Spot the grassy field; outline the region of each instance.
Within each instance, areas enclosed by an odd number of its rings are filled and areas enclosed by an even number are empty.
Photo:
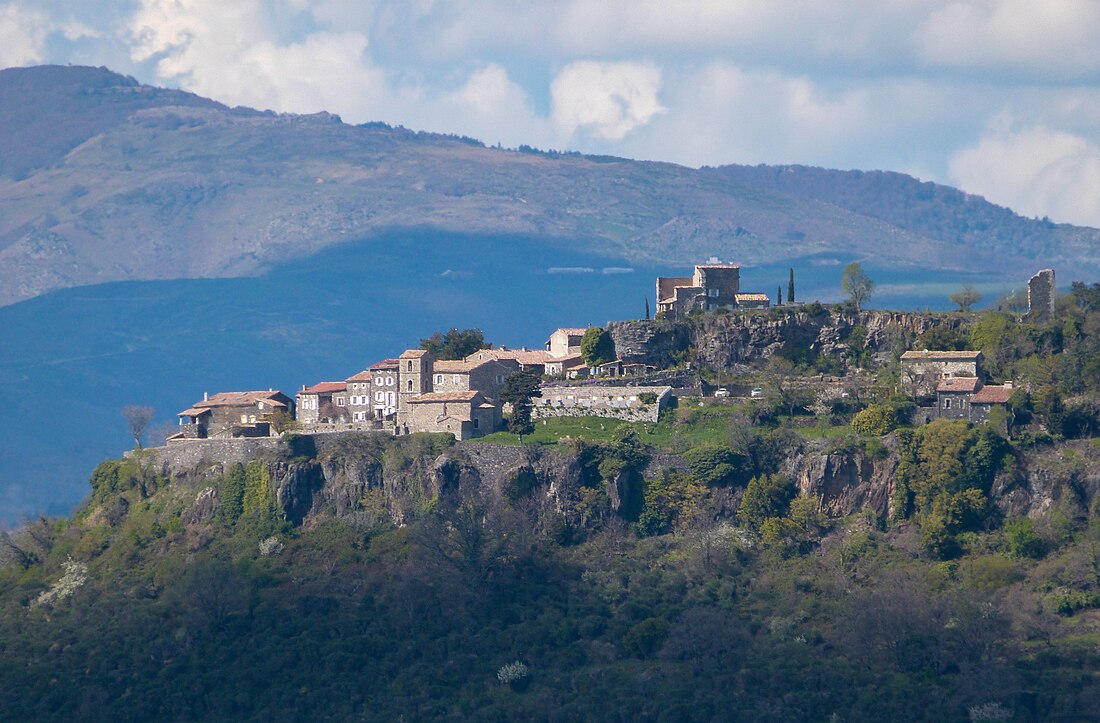
[[[678,408],[664,411],[658,423],[634,423],[598,417],[554,417],[535,421],[535,432],[524,437],[524,442],[552,446],[566,439],[582,439],[595,442],[610,440],[620,427],[628,426],[634,429],[643,443],[663,450],[680,451],[705,444],[719,444],[727,442],[732,426],[747,423],[754,402],[716,402],[712,400],[685,399]],[[853,433],[849,425],[821,426],[793,427],[805,439],[831,439],[841,437]],[[486,442],[511,445],[520,444],[517,435],[506,432],[498,432],[480,439]]]

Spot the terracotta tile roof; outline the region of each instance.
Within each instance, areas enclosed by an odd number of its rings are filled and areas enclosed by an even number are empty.
[[[422,349],[410,349],[403,352],[400,356],[401,359],[419,358],[425,356],[428,352]]]
[[[433,371],[440,373],[468,373],[487,364],[498,363],[505,361],[515,361],[511,359],[498,359],[468,360],[446,360],[434,362]]]
[[[564,332],[568,335],[573,336],[583,336],[587,329],[588,328],[559,328],[553,333]]]
[[[974,360],[982,355],[982,351],[932,351],[925,350],[921,351],[907,351],[900,356],[903,361],[937,361],[960,360]]]
[[[950,393],[972,393],[981,388],[982,384],[980,380],[976,377],[951,377],[943,379],[937,384],[936,391]]]
[[[201,408],[191,407],[177,414],[177,416],[200,416],[211,412],[210,408]]]
[[[997,385],[989,385],[981,388],[978,392],[971,396],[970,400],[971,404],[1006,404],[1008,403],[1013,391],[1012,387]]]
[[[770,297],[764,293],[736,293],[734,296],[737,301],[769,301]]]
[[[337,392],[346,390],[346,382],[341,381],[337,382],[321,382],[299,391],[297,394],[319,394]]]
[[[381,370],[396,370],[399,366],[399,360],[395,358],[389,358],[373,364],[368,369],[372,371]]]
[[[281,396],[281,392],[272,390],[267,391],[233,392],[224,392],[215,394],[200,402],[196,402],[193,406],[197,408],[203,408],[225,406],[234,406],[251,405],[260,402],[267,402],[277,406],[287,406],[275,396]]]
[[[587,366],[586,363],[581,355],[577,355],[573,357],[563,357],[560,361],[562,362],[563,370],[567,370]]]
[[[350,377],[345,380],[347,382],[369,382],[372,378],[371,372],[368,370],[364,370]]]
[[[409,399],[410,403],[453,402],[473,402],[481,393],[476,391],[469,391],[435,392],[421,394]]]
[[[509,359],[514,360],[524,365],[536,365],[557,360],[549,352],[542,350],[485,349],[473,353],[465,358],[465,362]]]

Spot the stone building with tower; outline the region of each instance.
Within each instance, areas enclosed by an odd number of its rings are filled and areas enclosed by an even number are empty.
[[[740,294],[740,265],[722,263],[714,257],[706,263],[695,265],[692,277],[656,277],[657,312],[673,318],[681,318],[693,310],[710,311],[721,309],[754,308],[765,308],[769,305],[768,296],[761,294]]]

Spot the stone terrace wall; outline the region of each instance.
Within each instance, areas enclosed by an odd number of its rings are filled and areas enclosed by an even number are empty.
[[[605,386],[548,386],[543,388],[543,397],[535,399],[534,418],[561,416],[593,416],[633,421],[657,422],[661,407],[666,405],[671,397],[671,387]],[[639,397],[648,393],[657,395],[657,402],[645,405]]]
[[[218,466],[224,468],[237,463],[246,464],[250,461],[265,456],[290,457],[305,449],[313,454],[320,453],[333,444],[363,436],[374,434],[392,435],[388,432],[358,432],[348,432],[294,435],[294,448],[284,439],[279,437],[224,439],[208,439],[181,441],[167,446],[147,449],[139,453],[143,459],[148,459],[158,468],[173,474],[182,473],[203,466],[207,467]],[[126,457],[132,456],[134,452],[126,452]]]

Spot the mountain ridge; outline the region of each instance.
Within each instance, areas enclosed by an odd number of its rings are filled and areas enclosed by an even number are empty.
[[[910,268],[984,269],[1003,278],[1019,278],[1022,268],[1062,263],[1097,272],[1100,231],[1061,225],[1026,233],[934,233],[960,224],[942,202],[925,209],[935,220],[921,224],[905,223],[898,213],[867,213],[865,208],[801,188],[784,187],[732,167],[692,169],[667,163],[489,148],[470,138],[417,132],[373,122],[354,127],[327,113],[296,115],[232,107],[188,93],[145,86],[104,69],[45,67],[0,71],[0,98],[10,110],[0,117],[9,137],[0,169],[0,304],[8,304],[59,288],[123,280],[248,276],[348,241],[385,242],[393,230],[421,229],[456,233],[521,234],[546,247],[562,244],[628,260],[680,266],[712,254],[751,265],[830,254]],[[1012,214],[1003,226],[1029,221]],[[46,134],[56,139],[52,145],[35,142]]]

